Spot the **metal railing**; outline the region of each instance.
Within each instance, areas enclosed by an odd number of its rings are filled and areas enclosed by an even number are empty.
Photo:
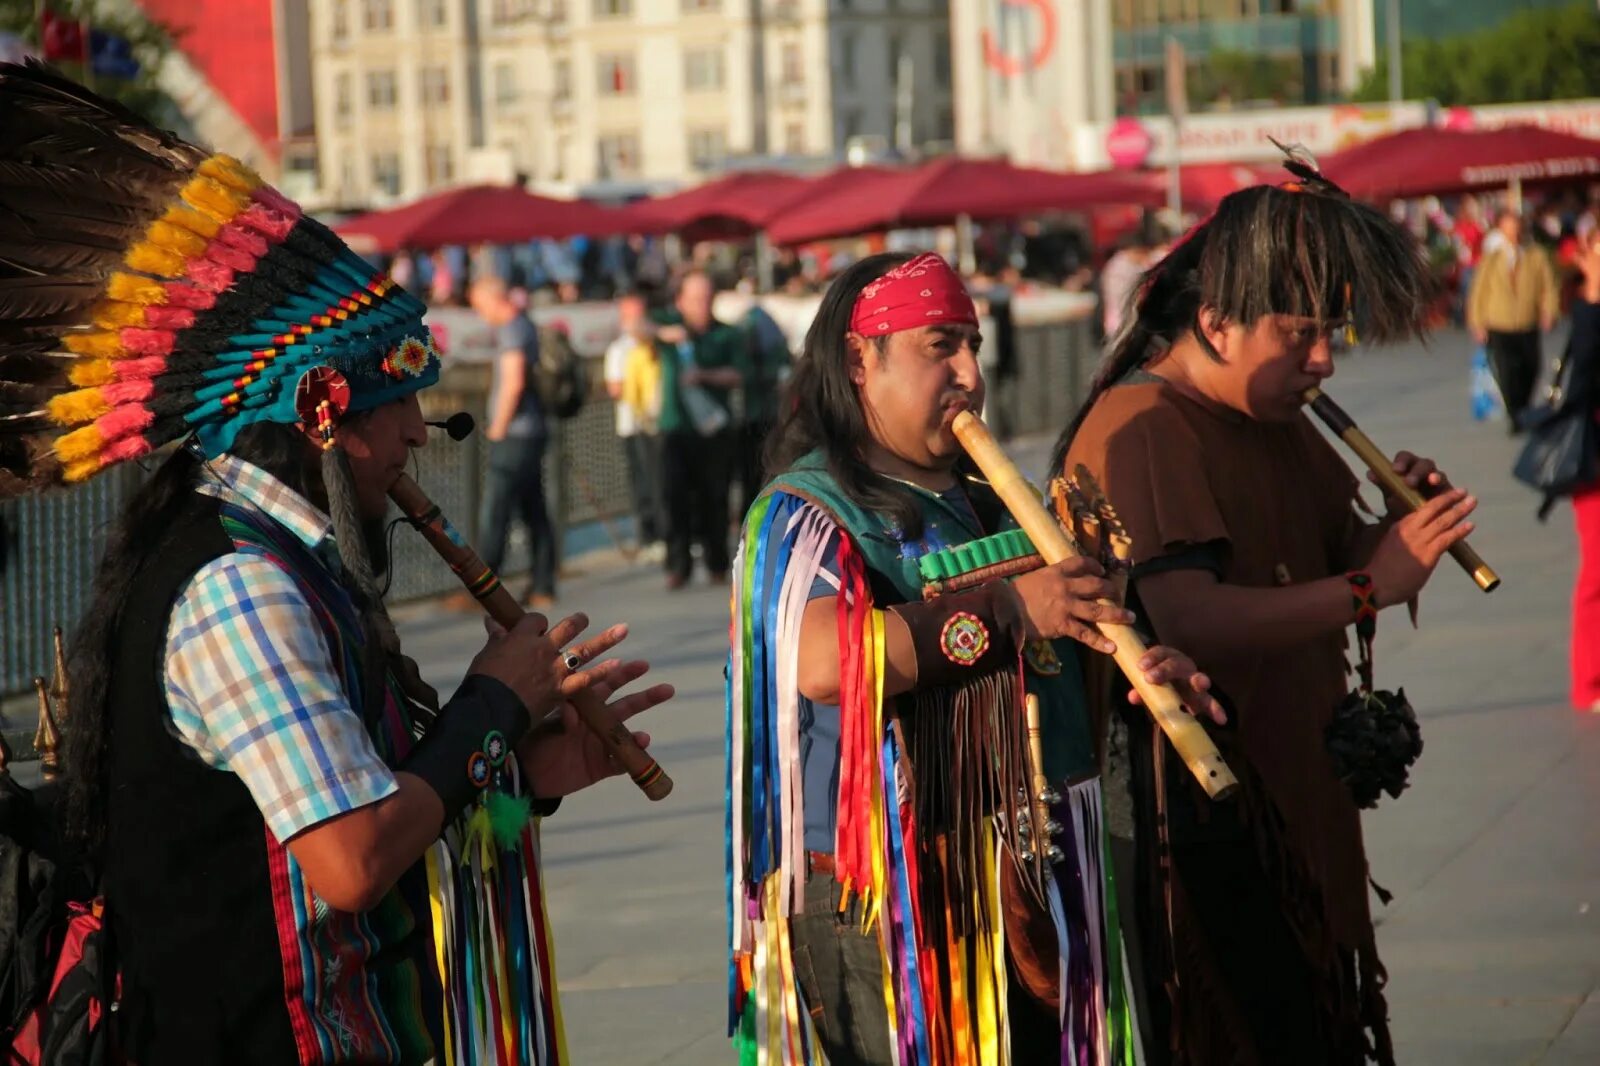
[[[0,575],[0,699],[29,691],[34,675],[48,675],[52,664],[51,627],[58,623],[71,630],[87,602],[106,533],[138,485],[143,473],[131,464],[72,490],[0,503],[0,534],[6,538],[6,568]],[[615,436],[612,405],[599,382],[599,359],[588,359],[593,398],[576,417],[556,424],[545,461],[545,484],[553,522],[568,550],[577,552],[607,541],[595,523],[616,521],[622,535],[630,535],[631,494],[621,440]],[[1016,375],[992,382],[988,416],[1004,437],[1057,432],[1076,410],[1099,355],[1086,320],[1018,327]],[[480,433],[456,444],[442,437],[417,453],[413,475],[471,543],[477,543],[487,452]],[[455,591],[460,584],[422,539],[401,528],[393,535],[391,602],[421,599]],[[482,416],[488,384],[488,366],[461,366],[449,368],[438,385],[422,395],[428,418],[442,418],[462,409]],[[503,568],[512,577],[526,571],[529,561],[527,539],[519,527],[513,535]]]

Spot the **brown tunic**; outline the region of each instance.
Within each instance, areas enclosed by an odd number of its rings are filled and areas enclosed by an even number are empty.
[[[1066,459],[1068,474],[1082,463],[1097,477],[1132,537],[1135,568],[1195,546],[1215,544],[1224,584],[1265,588],[1320,579],[1346,571],[1351,538],[1361,526],[1352,507],[1358,483],[1326,439],[1303,417],[1290,424],[1264,423],[1190,399],[1168,384],[1145,376],[1102,393],[1080,428]],[[1359,815],[1344,785],[1335,776],[1322,736],[1346,688],[1345,635],[1335,632],[1288,650],[1250,653],[1198,664],[1232,701],[1237,729],[1218,733],[1219,746],[1245,785],[1241,809],[1273,880],[1286,918],[1314,971],[1331,982],[1318,997],[1333,1043],[1364,1043],[1360,1016],[1382,1011]],[[1182,913],[1173,916],[1178,988],[1207,986],[1206,975],[1181,973],[1197,956],[1185,948]],[[1175,1026],[1193,1013],[1177,1005]],[[1369,977],[1357,987],[1357,967]]]

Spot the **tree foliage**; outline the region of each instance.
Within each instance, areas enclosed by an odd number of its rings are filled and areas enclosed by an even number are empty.
[[[1402,41],[1402,88],[1405,99],[1435,99],[1444,107],[1600,96],[1600,12],[1587,0],[1562,8],[1523,11],[1486,30],[1440,39],[1414,39]],[[1378,65],[1364,77],[1353,98],[1362,102],[1388,99],[1387,57],[1380,56]]]
[[[131,42],[133,55],[140,63],[140,73],[133,79],[100,76],[89,79],[82,63],[63,60],[51,62],[67,76],[92,85],[97,93],[118,101],[160,127],[181,129],[184,122],[174,101],[157,83],[162,61],[176,46],[172,35],[166,28],[148,18],[133,4],[94,3],[90,0],[48,0],[48,7],[56,16],[92,20],[92,28],[121,36]],[[36,0],[0,0],[0,31],[20,36],[31,50],[41,54]]]
[[[1194,64],[1188,69],[1187,85],[1190,104],[1199,109],[1215,105],[1268,101],[1280,104],[1300,102],[1303,98],[1303,64],[1298,58],[1271,56],[1237,51],[1213,50],[1202,64]]]

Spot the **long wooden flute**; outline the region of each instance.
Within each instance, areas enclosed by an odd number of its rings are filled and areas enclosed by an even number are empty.
[[[1226,798],[1237,788],[1237,781],[1204,728],[1184,710],[1176,690],[1171,685],[1151,685],[1138,665],[1148,649],[1133,627],[1115,623],[1097,622],[1098,630],[1116,645],[1115,661],[1139,694],[1143,703],[1199,783],[1212,799]],[[1051,565],[1079,554],[1021,472],[999,446],[980,419],[965,410],[957,415],[951,428],[1046,563]]]
[[[524,611],[493,570],[488,567],[414,480],[403,473],[389,491],[389,496],[497,623],[509,630],[524,617]],[[570,698],[580,718],[650,800],[659,801],[672,792],[673,782],[660,765],[638,744],[629,728],[611,714],[597,695],[587,689]]]
[[[1317,387],[1313,386],[1304,392],[1303,396],[1315,414],[1358,455],[1379,480],[1387,494],[1403,501],[1413,512],[1425,503],[1423,496],[1394,471],[1392,462],[1356,424],[1349,415]],[[1500,576],[1464,541],[1458,541],[1447,550],[1485,593],[1491,592],[1500,585]]]

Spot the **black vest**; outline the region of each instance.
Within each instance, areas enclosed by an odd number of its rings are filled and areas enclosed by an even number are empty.
[[[104,881],[110,921],[122,971],[121,1039],[130,1060],[142,1066],[281,1065],[299,1061],[288,1015],[268,867],[267,827],[251,795],[236,774],[207,767],[173,732],[164,686],[164,659],[169,617],[181,592],[201,566],[235,549],[219,522],[217,501],[203,496],[177,522],[135,578],[117,624],[109,712],[109,821],[104,856]]]

